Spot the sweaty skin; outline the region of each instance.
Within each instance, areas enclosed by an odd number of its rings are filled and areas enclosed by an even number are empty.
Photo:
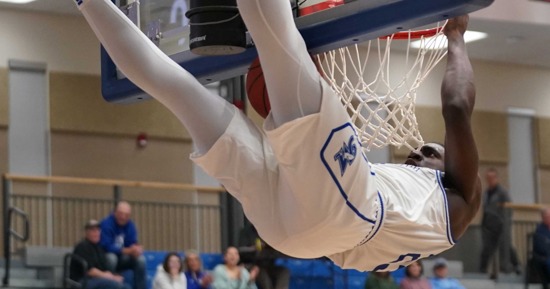
[[[481,201],[481,184],[478,174],[478,154],[471,127],[471,116],[475,101],[475,90],[472,67],[468,57],[463,36],[467,28],[469,17],[465,15],[450,20],[445,27],[444,32],[448,39],[449,44],[447,65],[441,90],[442,110],[446,130],[445,147],[435,143],[428,143],[410,153],[405,163],[411,165],[436,169],[445,172],[443,181],[446,189],[450,213],[451,230],[454,238],[457,239],[461,237],[478,211]]]

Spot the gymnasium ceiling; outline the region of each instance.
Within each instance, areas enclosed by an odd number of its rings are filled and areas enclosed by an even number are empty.
[[[550,3],[530,0],[495,0],[494,4],[490,7],[472,14],[471,18],[470,29],[489,33],[489,38],[468,44],[469,52],[472,58],[502,62],[541,66],[550,68]],[[38,0],[24,5],[19,5],[0,3],[0,9],[21,9],[38,11],[46,13],[55,13],[81,17],[72,0]]]

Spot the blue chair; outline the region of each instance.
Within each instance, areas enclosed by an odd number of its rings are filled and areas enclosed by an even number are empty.
[[[147,271],[147,278],[146,280],[147,284],[147,288],[150,289],[152,288],[152,284],[156,273],[156,269],[155,271]]]
[[[128,284],[129,286],[133,288],[134,280],[134,272],[131,270],[126,270],[121,273],[121,277],[122,275],[124,279],[124,283]]]
[[[307,287],[307,282],[306,278],[298,277],[291,277],[289,285],[289,289],[306,289]]]
[[[312,265],[312,272],[311,272],[313,277],[332,278],[334,274],[334,270],[332,264],[333,264],[331,261],[327,260],[314,260],[313,264]]]
[[[347,269],[343,269],[336,267],[334,270],[334,288],[343,289],[363,289],[367,277],[369,273],[367,272],[362,272],[355,270]]]
[[[363,289],[365,285],[366,280],[368,276],[369,275],[365,273],[364,272],[362,276],[353,276],[353,275],[348,277],[348,289]]]
[[[334,267],[333,263],[327,260],[311,259],[279,259],[275,264],[286,267],[291,273],[290,289],[297,288],[303,289],[303,288],[326,289],[324,288],[330,289],[334,288]]]
[[[406,269],[405,267],[402,268],[397,270],[390,273],[390,274],[393,278],[395,281],[395,282],[399,284],[404,277],[405,277],[405,273]]]
[[[312,273],[314,266],[313,260],[299,259],[287,259],[285,264],[283,265],[291,272],[291,276],[298,277],[308,277],[312,276]]]
[[[202,261],[203,267],[206,270],[213,270],[215,266],[216,266],[223,263],[223,255],[218,253],[202,253],[201,252],[200,257]]]
[[[168,253],[169,252],[161,251],[145,251],[143,254],[146,260],[146,270],[149,271],[156,271],[158,265],[163,263],[164,259]]]

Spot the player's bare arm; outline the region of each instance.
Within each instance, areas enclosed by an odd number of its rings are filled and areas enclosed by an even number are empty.
[[[479,208],[481,197],[481,187],[478,175],[478,154],[471,127],[471,116],[475,101],[475,88],[473,78],[473,70],[468,57],[463,36],[466,30],[469,17],[465,15],[450,20],[446,26],[444,32],[448,39],[448,60],[441,91],[442,109],[446,129],[445,144],[445,171],[444,184],[447,190],[450,211],[451,229],[454,237],[458,238],[464,233]]]

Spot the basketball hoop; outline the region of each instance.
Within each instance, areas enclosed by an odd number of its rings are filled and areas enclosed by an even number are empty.
[[[300,17],[328,9],[344,4],[344,0],[298,0],[298,14]]]
[[[389,145],[400,147],[404,145],[410,149],[420,146],[424,143],[419,131],[415,113],[416,94],[419,87],[433,69],[446,55],[446,39],[443,35],[443,26],[438,23],[437,27],[425,30],[399,32],[391,35],[327,52],[317,55],[325,78],[339,97],[343,105],[350,115],[360,140],[366,150],[376,147],[383,147]],[[396,58],[401,58],[394,43],[394,59],[390,58],[393,41],[407,45],[403,49],[404,59],[392,62]],[[413,40],[420,43],[419,49],[409,47]]]
[[[435,36],[441,33],[444,26],[445,25],[423,30],[413,30],[397,32],[391,35],[383,36],[385,37],[380,37],[380,39],[385,39],[389,37],[390,37],[394,40],[404,40],[411,39],[411,40],[423,38],[427,38]]]

